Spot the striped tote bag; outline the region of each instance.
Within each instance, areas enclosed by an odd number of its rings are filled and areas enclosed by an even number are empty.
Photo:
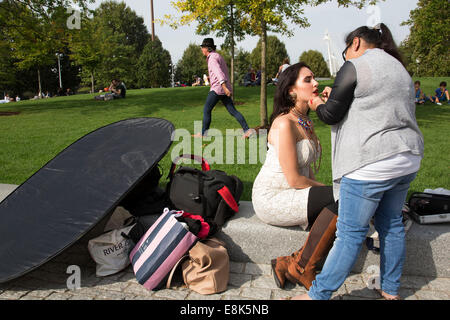
[[[166,208],[163,213],[147,232],[143,236],[130,253],[130,258],[137,281],[148,290],[156,290],[162,287],[166,277],[177,262],[195,243],[198,239],[196,235],[185,229],[181,223],[176,219],[176,215],[183,211],[170,211]]]

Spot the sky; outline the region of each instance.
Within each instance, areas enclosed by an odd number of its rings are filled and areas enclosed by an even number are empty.
[[[337,58],[338,65],[343,63],[340,53],[345,49],[344,39],[347,34],[362,25],[372,26],[380,22],[385,23],[390,29],[398,45],[409,35],[409,26],[399,26],[404,21],[408,20],[410,11],[416,8],[418,0],[386,0],[373,7],[366,7],[360,10],[354,7],[345,8],[337,6],[337,1],[331,1],[316,7],[305,6],[304,14],[311,26],[305,29],[300,28],[293,24],[288,24],[295,35],[291,37],[283,36],[279,34],[269,33],[277,36],[285,45],[292,63],[297,62],[302,52],[309,50],[319,50],[323,55],[328,61],[328,49],[327,42],[323,40],[327,29],[331,39],[331,50]],[[166,25],[155,24],[155,33],[162,42],[164,48],[170,52],[173,62],[177,63],[190,43],[200,44],[205,36],[195,35],[195,24],[179,28],[175,30]],[[143,17],[149,33],[151,33],[151,19],[150,0],[124,0],[125,3],[139,15]],[[154,0],[154,11],[155,19],[163,19],[165,14],[180,16],[176,9],[171,6],[171,0]],[[251,52],[255,47],[259,38],[247,36],[243,41],[237,43],[237,47]],[[218,48],[225,40],[212,35]],[[90,8],[95,8],[101,5],[102,0],[97,0]]]

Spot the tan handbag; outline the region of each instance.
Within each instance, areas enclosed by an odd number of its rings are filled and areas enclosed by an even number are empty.
[[[227,289],[229,278],[229,257],[226,248],[222,242],[215,238],[210,238],[199,241],[189,250],[188,254],[181,258],[173,268],[169,276],[166,287],[170,288],[172,278],[176,268],[182,261],[182,273],[184,282],[188,288],[202,294],[212,294],[222,292]]]

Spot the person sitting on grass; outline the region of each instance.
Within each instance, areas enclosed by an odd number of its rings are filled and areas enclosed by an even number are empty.
[[[439,88],[438,87],[435,91],[436,94],[437,95],[432,97],[432,101],[438,105],[442,105],[441,101],[442,102],[447,101],[447,103],[450,103],[450,99],[448,90],[446,89],[447,83],[444,81],[440,83]]]
[[[261,70],[258,70],[256,74],[256,78],[255,85],[260,86],[261,84]]]
[[[112,94],[114,99],[125,98],[126,96],[126,87],[124,83],[124,82],[117,78],[112,80],[113,87],[111,87],[111,92]]]
[[[3,100],[2,99],[2,103],[7,103],[11,102],[10,98],[8,93],[6,93]]]
[[[9,94],[5,94],[4,99],[2,100],[0,100],[0,104],[7,103],[11,102],[11,97],[10,99]]]
[[[194,80],[196,80],[192,83],[192,87],[197,86],[201,86],[201,78],[197,76],[194,76]]]
[[[253,80],[252,79],[254,72],[253,74],[253,69],[249,69],[249,70],[244,77],[243,82],[243,84],[245,87],[250,86],[254,86],[255,84]]]
[[[421,86],[421,82],[419,81],[415,81],[414,85],[415,89],[415,103],[418,104],[423,104],[427,101],[432,101],[432,99],[425,94],[421,89],[420,86]]]
[[[105,94],[106,95],[94,96],[95,100],[102,100],[107,101],[115,99],[125,98],[126,96],[126,89],[125,85],[121,80],[117,79],[113,79],[110,86],[109,87],[108,91],[111,91]]]
[[[276,85],[278,83],[278,79],[282,72],[287,69],[290,65],[290,61],[289,58],[285,58],[283,61],[283,63],[279,68],[277,74],[276,73],[275,78],[272,79],[272,82]]]

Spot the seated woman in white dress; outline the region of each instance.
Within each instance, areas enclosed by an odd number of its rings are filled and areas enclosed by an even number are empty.
[[[270,128],[268,136],[268,149],[265,162],[254,182],[252,193],[252,202],[256,215],[265,223],[277,226],[299,226],[305,230],[311,230],[307,240],[301,249],[290,256],[277,258],[272,260],[272,265],[275,281],[278,287],[283,288],[286,279],[294,283],[299,283],[309,288],[315,278],[316,268],[326,257],[332,246],[335,236],[338,206],[333,197],[333,191],[331,186],[327,186],[315,180],[313,168],[317,171],[320,165],[321,153],[320,143],[314,131],[313,122],[308,118],[309,110],[308,101],[318,96],[318,83],[309,67],[303,63],[297,63],[286,69],[280,76],[274,100],[274,107],[270,122]]]

